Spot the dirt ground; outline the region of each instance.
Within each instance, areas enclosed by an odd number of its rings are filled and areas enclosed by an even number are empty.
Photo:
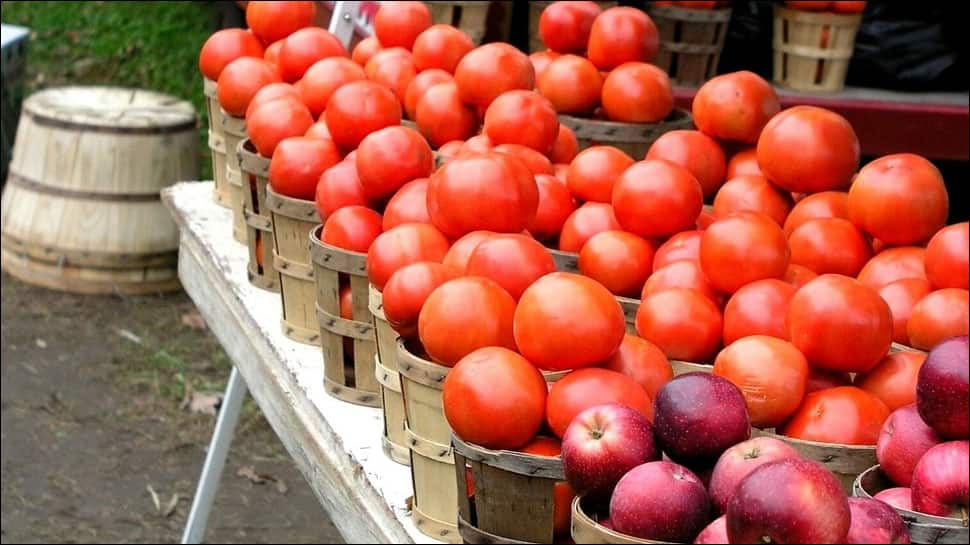
[[[136,298],[77,296],[30,287],[4,274],[2,278],[2,442],[2,542],[179,542],[215,418],[204,412],[211,393],[223,390],[230,362],[212,335],[206,331],[186,294]],[[209,524],[206,542],[255,542],[334,543],[342,540],[264,418],[250,400],[245,407]],[[277,479],[259,485],[240,471]]]

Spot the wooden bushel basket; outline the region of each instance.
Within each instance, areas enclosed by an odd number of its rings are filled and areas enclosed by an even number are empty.
[[[380,385],[380,396],[384,425],[382,444],[385,454],[394,461],[406,465],[410,465],[410,455],[405,424],[405,409],[397,357],[397,333],[386,320],[383,312],[382,295],[374,286],[369,285],[369,308],[374,321],[377,346],[377,353],[374,360],[374,373],[377,381]]]
[[[308,237],[310,259],[313,265],[313,276],[316,287],[316,304],[315,311],[318,321],[324,362],[326,391],[335,398],[355,404],[373,407],[379,406],[378,385],[373,370],[375,356],[377,352],[373,321],[369,309],[369,284],[366,274],[366,254],[344,250],[322,242],[319,237],[323,226],[317,226]],[[349,283],[352,305],[352,319],[342,319],[340,311],[340,287]]]
[[[590,544],[638,544],[661,543],[665,542],[645,540],[617,532],[607,528],[598,523],[598,518],[595,514],[588,511],[584,506],[587,502],[582,498],[576,497],[572,504],[571,535],[575,543]]]
[[[208,145],[210,150],[212,163],[212,172],[215,184],[215,190],[213,196],[215,202],[225,207],[230,207],[229,198],[229,191],[226,178],[226,146],[223,125],[223,112],[218,101],[216,82],[204,77],[203,86],[204,94],[206,98],[206,104],[208,120]]]
[[[699,86],[716,74],[720,55],[723,48],[731,13],[731,8],[707,10],[660,6],[651,8],[649,12],[657,27],[660,37],[660,47],[654,63],[669,74],[673,85],[690,86]]]
[[[853,484],[857,477],[867,469],[876,464],[876,445],[848,445],[818,442],[798,439],[785,436],[768,431],[752,428],[752,436],[770,436],[789,444],[804,458],[819,462],[832,472],[839,480],[848,494],[852,494]]]
[[[280,293],[282,301],[282,329],[285,336],[298,342],[313,345],[320,345],[320,332],[316,314],[316,291],[307,240],[311,233],[321,222],[314,202],[286,197],[274,192],[271,186],[266,187],[266,203],[271,213],[274,245],[273,265],[279,276]]]
[[[476,46],[481,44],[487,29],[487,22],[489,9],[491,2],[487,1],[429,1],[425,3],[431,12],[433,23],[438,24],[444,24],[454,26],[468,35]]]
[[[773,37],[774,58],[773,65],[773,82],[796,90],[828,92],[837,92],[843,89],[848,68],[854,47],[855,37],[861,21],[861,14],[842,14],[793,10],[775,5]]]
[[[674,376],[678,376],[693,372],[700,372],[710,374],[713,372],[713,365],[677,360],[670,360],[670,362]]]
[[[560,123],[575,131],[580,150],[596,145],[611,145],[623,151],[636,160],[641,160],[655,140],[665,133],[674,130],[694,128],[690,112],[676,107],[665,121],[653,124],[640,124],[588,119],[564,115],[559,116]]]
[[[894,508],[902,518],[909,531],[911,542],[915,544],[966,544],[970,535],[968,531],[967,520],[962,520],[957,518],[939,517],[902,509]],[[863,472],[854,482],[852,493],[855,497],[871,498],[875,494],[885,489],[895,486],[881,471],[877,464]]]
[[[243,211],[244,198],[243,193],[243,178],[239,157],[236,151],[241,142],[247,139],[248,135],[244,118],[230,116],[222,110],[222,122],[224,139],[227,152],[226,159],[225,175],[227,183],[227,195],[228,205],[233,213],[233,238],[239,242],[247,243],[246,226]]]
[[[250,283],[260,288],[275,292],[279,291],[279,282],[278,275],[272,266],[274,246],[272,232],[272,218],[266,203],[266,189],[268,185],[268,172],[270,159],[259,155],[249,139],[240,142],[237,150],[243,179],[243,213],[247,234],[247,245],[249,252],[248,276]]]

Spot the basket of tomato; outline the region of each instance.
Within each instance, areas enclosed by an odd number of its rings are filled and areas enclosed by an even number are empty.
[[[866,1],[846,1],[826,2],[802,1],[785,3],[775,7],[773,40],[774,50],[773,78],[776,83],[794,89],[807,91],[836,92],[843,88]]]

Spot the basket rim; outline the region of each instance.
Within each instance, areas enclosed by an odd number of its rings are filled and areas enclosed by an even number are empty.
[[[912,524],[917,524],[951,530],[956,529],[962,529],[966,530],[969,527],[963,525],[963,520],[951,517],[940,517],[926,514],[911,510],[902,509],[893,507],[903,518],[905,522]],[[857,497],[871,498],[875,495],[865,488],[863,481],[868,477],[877,472],[882,475],[880,465],[876,464],[863,471],[855,480],[853,484],[853,495]]]

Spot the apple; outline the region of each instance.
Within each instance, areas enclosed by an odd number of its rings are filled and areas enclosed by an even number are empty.
[[[822,465],[814,461],[797,458],[789,458],[768,463],[757,468],[742,480],[728,505],[726,516],[728,535],[731,543],[843,543],[850,527],[850,511],[847,497],[838,479]]]
[[[928,449],[944,441],[921,419],[915,404],[895,409],[884,423],[877,441],[876,456],[883,473],[898,486],[909,487],[913,472],[918,462]]]
[[[684,543],[692,541],[710,520],[710,501],[704,486],[696,476],[686,468],[672,462],[656,461],[640,465],[624,475],[616,485],[610,504],[609,518],[615,531],[648,540]]]
[[[740,482],[756,468],[773,461],[789,458],[798,458],[799,454],[793,447],[782,441],[772,437],[759,436],[740,443],[726,450],[720,457],[715,465],[708,489],[716,512],[724,513],[731,498]]]
[[[900,515],[889,505],[877,499],[852,497],[848,499],[851,516],[850,528],[845,542],[849,544],[894,544],[911,543],[908,529]]]
[[[692,372],[674,378],[660,389],[654,403],[654,429],[661,450],[676,462],[694,467],[712,466],[723,452],[732,446],[750,438],[751,428],[745,401],[741,391],[731,382],[721,377],[701,372]]]
[[[945,340],[933,348],[928,355],[918,374],[916,396],[919,413],[926,423],[943,438],[957,440],[970,438],[970,371],[968,341],[968,335]]]
[[[728,543],[728,539],[726,525],[726,516],[722,515],[707,526],[695,539],[693,543],[698,544],[724,544]]]
[[[562,462],[566,479],[577,493],[587,497],[607,499],[618,481],[630,470],[644,463],[660,459],[660,453],[655,443],[652,424],[639,411],[617,403],[610,403],[592,407],[580,412],[567,427],[562,440]]]
[[[908,487],[894,487],[882,491],[874,495],[873,498],[883,502],[897,509],[909,511],[913,511],[912,502],[911,489]]]
[[[917,464],[911,482],[913,510],[935,516],[960,518],[966,520],[970,491],[970,441],[951,441],[934,446],[926,452]]]

